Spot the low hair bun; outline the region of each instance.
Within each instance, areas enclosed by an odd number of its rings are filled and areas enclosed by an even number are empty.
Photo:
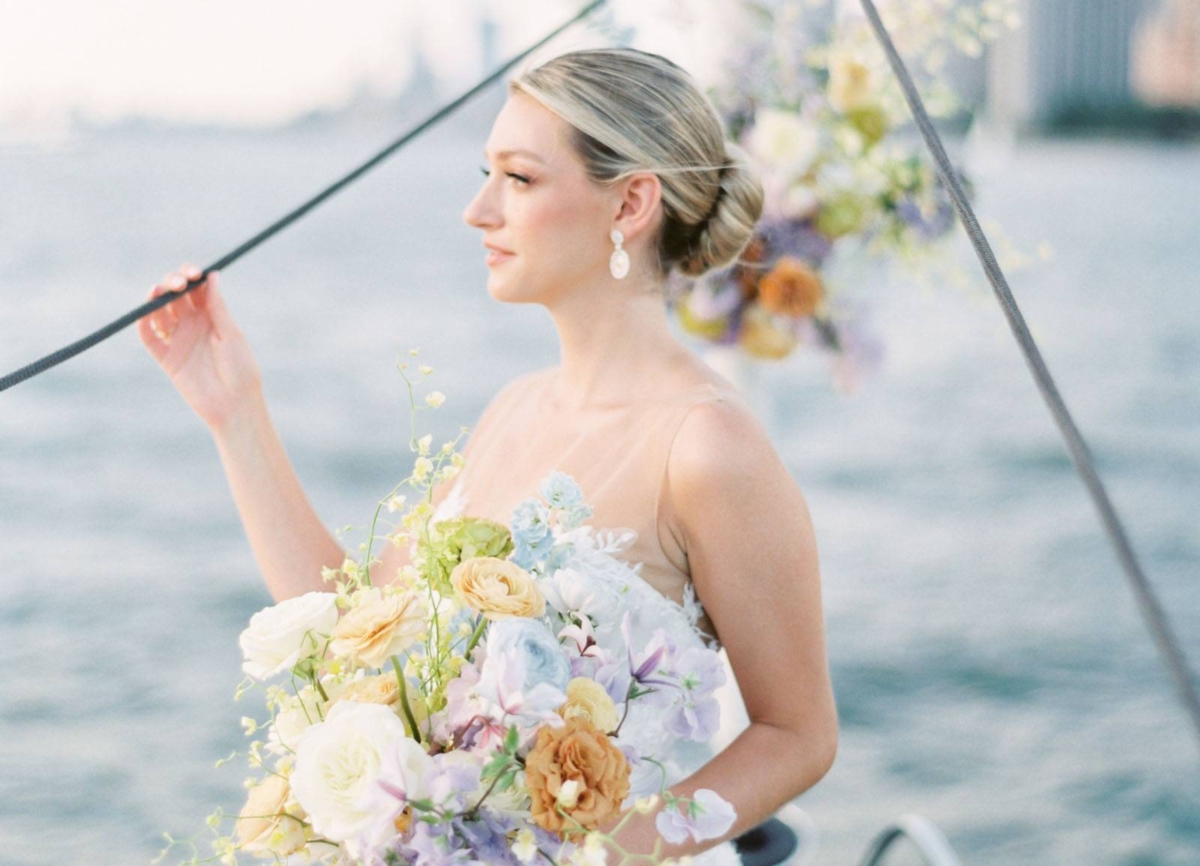
[[[689,277],[698,277],[708,271],[723,267],[733,262],[744,250],[753,236],[754,230],[763,208],[763,187],[758,173],[748,166],[745,153],[735,144],[727,142],[725,162],[719,173],[720,178],[718,190],[707,215],[691,229],[689,241],[675,263],[679,273]]]

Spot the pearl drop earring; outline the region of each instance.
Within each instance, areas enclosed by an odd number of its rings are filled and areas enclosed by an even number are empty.
[[[624,239],[622,232],[614,228],[609,236],[615,245],[615,249],[611,255],[609,265],[612,276],[617,279],[623,279],[629,272],[630,262],[628,254],[621,246]]]

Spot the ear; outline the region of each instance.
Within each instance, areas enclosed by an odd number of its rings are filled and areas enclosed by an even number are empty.
[[[639,237],[657,223],[661,212],[661,187],[659,179],[653,172],[641,172],[632,175],[624,180],[618,188],[618,206],[613,225],[627,238]]]

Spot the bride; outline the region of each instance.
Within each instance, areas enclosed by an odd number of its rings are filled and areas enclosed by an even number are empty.
[[[644,582],[690,614],[698,630],[728,655],[749,723],[726,747],[669,787],[679,797],[709,787],[735,807],[737,820],[721,839],[664,846],[668,856],[699,855],[697,862],[737,862],[730,840],[756,826],[828,773],[837,749],[837,716],[827,666],[817,549],[807,503],[757,419],[735,389],[670,334],[663,292],[671,268],[691,277],[733,262],[748,242],[762,206],[762,186],[737,146],[727,142],[718,115],[687,73],[661,56],[625,48],[573,50],[511,79],[508,94],[484,148],[483,184],[462,215],[487,247],[488,292],[497,302],[542,304],[553,317],[561,342],[561,364],[523,374],[501,388],[485,409],[465,446],[463,471],[432,494],[438,518],[461,512],[509,523],[513,509],[555,468],[574,476],[594,510],[591,525],[634,529],[635,541],[621,557],[637,564]],[[194,291],[138,323],[142,342],[212,432],[255,557],[275,600],[324,589],[320,568],[340,566],[346,554],[307,500],[267,412],[255,359],[222,300],[215,271]],[[657,834],[652,814],[628,821],[616,840],[629,852],[650,852]],[[372,567],[374,581],[386,583],[407,560],[406,549],[389,545]],[[200,274],[187,264],[151,290],[151,298]]]

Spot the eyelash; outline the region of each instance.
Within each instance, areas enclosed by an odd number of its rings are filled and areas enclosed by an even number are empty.
[[[523,184],[527,184],[531,181],[527,178],[513,173],[507,173],[507,176],[519,181]],[[480,170],[485,177],[490,177],[490,172],[487,168],[480,167]]]

